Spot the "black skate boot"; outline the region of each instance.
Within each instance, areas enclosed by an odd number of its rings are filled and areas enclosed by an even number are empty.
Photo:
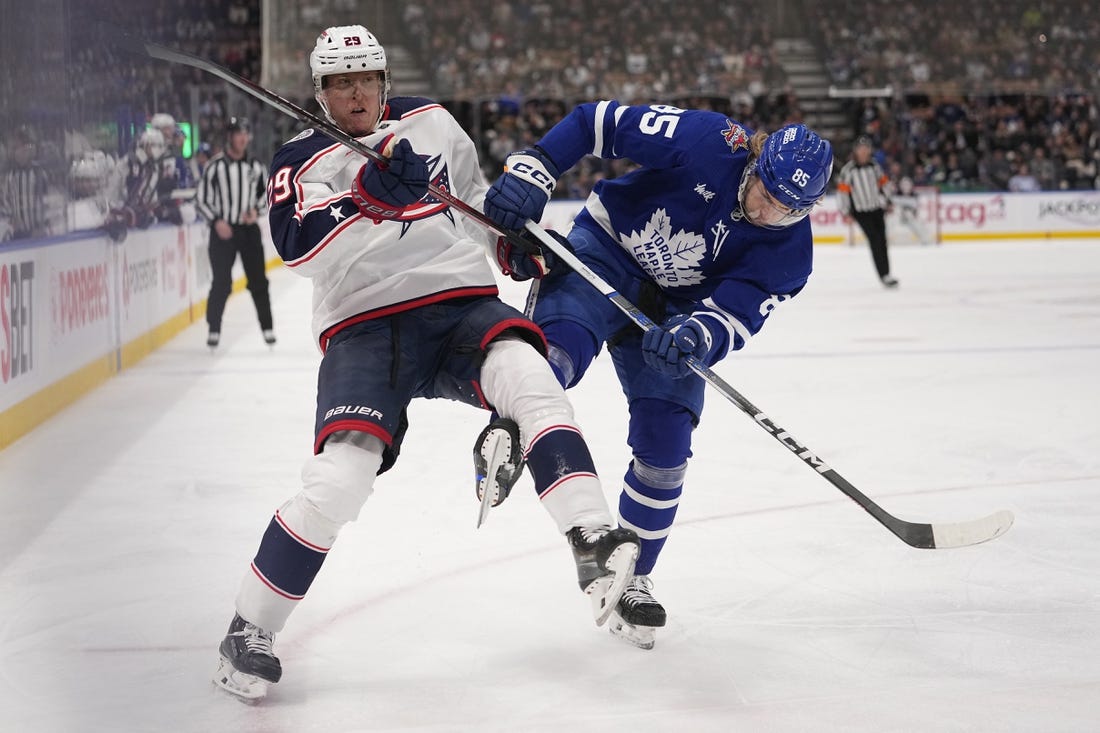
[[[575,558],[580,589],[592,599],[594,617],[598,626],[603,625],[614,610],[633,572],[634,565],[640,552],[640,545],[637,536],[632,530],[621,528],[612,529],[608,526],[575,527],[566,534]]]
[[[664,626],[666,622],[666,611],[652,595],[653,583],[647,575],[633,576],[628,583],[611,617],[609,628],[611,633],[642,649],[652,649],[655,644],[656,629]]]
[[[266,694],[268,683],[276,683],[280,680],[282,671],[280,661],[273,653],[274,634],[246,621],[236,614],[219,648],[221,657],[219,667],[214,676],[215,684],[242,699],[250,702],[262,699]]]
[[[487,518],[490,508],[500,505],[507,497],[522,473],[524,465],[519,427],[517,423],[508,418],[496,417],[478,436],[473,452],[475,467],[475,490],[481,504],[478,521],[479,528]]]

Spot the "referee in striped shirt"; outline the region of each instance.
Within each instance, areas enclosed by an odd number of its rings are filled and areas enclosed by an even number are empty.
[[[218,347],[224,308],[232,287],[232,267],[239,252],[265,343],[275,344],[272,315],[260,228],[257,223],[260,211],[266,207],[266,167],[247,153],[251,138],[251,129],[247,118],[231,118],[226,129],[227,139],[225,149],[208,162],[197,188],[196,203],[198,211],[210,224],[209,255],[212,271],[212,279],[206,313],[209,330],[207,344],[212,349]]]
[[[12,239],[35,238],[45,236],[48,228],[47,212],[44,201],[48,192],[48,176],[35,160],[37,152],[36,135],[27,127],[20,127],[15,132],[11,145],[12,168],[0,175],[0,225],[6,221]],[[0,239],[4,239],[2,231],[5,227],[0,226]]]
[[[852,159],[841,169],[838,186],[838,201],[841,213],[847,218],[854,218],[868,239],[875,267],[882,283],[888,288],[896,288],[899,282],[891,275],[887,247],[885,216],[890,207],[889,200],[883,189],[888,180],[882,169],[872,158],[872,141],[866,136],[862,136],[856,141]]]

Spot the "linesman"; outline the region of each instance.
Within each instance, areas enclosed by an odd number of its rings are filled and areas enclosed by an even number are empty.
[[[266,167],[248,153],[252,127],[246,118],[230,118],[227,126],[225,150],[208,162],[197,188],[196,197],[197,210],[210,225],[209,254],[212,272],[212,281],[207,303],[206,316],[209,328],[207,344],[212,349],[219,345],[222,318],[226,302],[232,290],[232,267],[239,253],[264,340],[269,346],[275,343],[272,315],[260,228],[257,222],[260,214],[266,207]]]
[[[851,160],[841,169],[838,186],[838,202],[840,210],[845,219],[854,218],[868,240],[875,268],[883,285],[888,288],[896,288],[899,282],[890,274],[885,217],[890,207],[889,200],[883,188],[889,180],[881,168],[872,158],[872,141],[866,136],[862,136],[856,141]]]

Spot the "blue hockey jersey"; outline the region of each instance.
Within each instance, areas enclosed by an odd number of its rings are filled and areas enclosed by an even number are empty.
[[[737,191],[748,159],[751,130],[716,112],[682,109],[665,105],[627,106],[611,101],[581,104],[537,143],[563,172],[587,155],[629,159],[642,166],[626,175],[598,182],[574,224],[592,231],[629,266],[640,269],[671,297],[696,302],[695,314],[710,326],[719,347],[717,358],[744,345],[761,328],[773,307],[799,293],[812,270],[812,235],[808,217],[783,230],[762,229],[743,220]]]

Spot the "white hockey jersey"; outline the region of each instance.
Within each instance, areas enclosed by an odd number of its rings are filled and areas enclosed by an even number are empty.
[[[363,215],[350,196],[352,182],[367,159],[312,128],[282,146],[273,159],[268,185],[269,213],[273,241],[284,262],[294,271],[313,280],[313,331],[323,352],[333,334],[351,324],[454,298],[497,294],[496,280],[485,254],[496,237],[429,194],[394,220],[373,220]],[[390,134],[409,140],[414,150],[427,160],[432,184],[450,192],[480,211],[486,189],[473,142],[446,110],[430,100],[408,97],[391,98],[377,130],[359,140],[373,147]]]

